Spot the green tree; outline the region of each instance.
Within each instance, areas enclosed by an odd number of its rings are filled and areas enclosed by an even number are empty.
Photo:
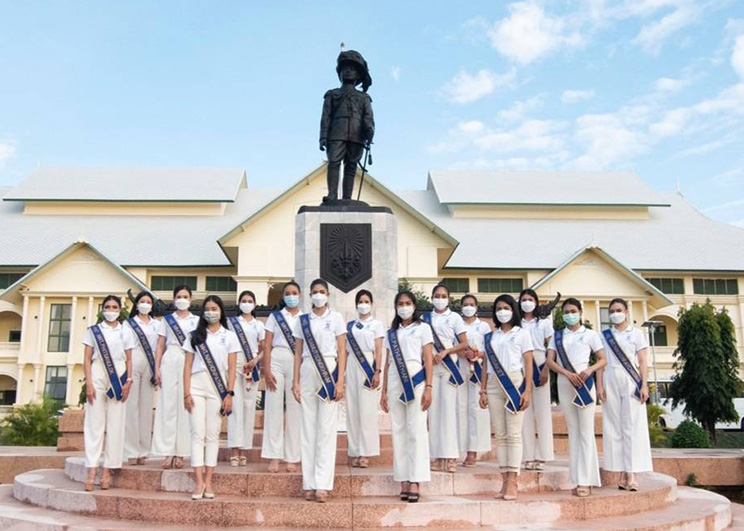
[[[416,298],[417,302],[417,307],[421,310],[428,311],[434,308],[427,293],[414,287],[407,279],[399,279],[398,288],[399,292],[407,290],[412,292]]]
[[[60,402],[44,397],[41,402],[28,404],[14,409],[0,424],[0,443],[4,445],[21,446],[56,446],[58,435],[58,411],[62,406]]]
[[[699,423],[708,433],[713,441],[716,441],[715,426],[716,422],[732,422],[738,420],[733,401],[742,383],[738,376],[738,356],[736,351],[733,326],[726,311],[717,312],[708,299],[705,304],[694,303],[689,309],[681,309],[679,314],[678,335],[678,346],[674,353],[675,361],[673,366],[676,372],[669,389],[669,395],[672,400],[672,408],[684,403],[683,413]]]

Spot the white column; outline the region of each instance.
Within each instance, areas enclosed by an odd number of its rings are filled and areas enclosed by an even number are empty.
[[[597,333],[601,333],[601,319],[600,302],[599,300],[595,300],[595,310],[596,324],[595,329]]]
[[[77,297],[73,296],[71,299],[70,326],[69,341],[69,345],[67,357],[67,363],[74,363],[77,358],[78,357],[74,355],[76,351],[79,348],[75,341],[76,312],[77,304]]]
[[[643,321],[645,322],[649,320],[648,307],[647,301],[645,299],[642,301]]]
[[[94,312],[94,297],[90,296],[88,299],[87,326],[89,327],[94,325],[96,320],[96,315]]]
[[[46,336],[44,329],[45,298],[45,296],[40,296],[39,303],[38,322],[37,326],[38,330],[37,345],[37,350],[36,355],[34,358],[36,363],[42,362],[43,358],[43,353],[46,349],[44,347],[44,339]]]
[[[65,403],[71,405],[77,405],[78,401],[77,398],[72,396],[73,392],[73,372],[75,365],[73,364],[68,364],[67,367],[66,393]]]
[[[26,346],[28,342],[27,332],[29,328],[28,324],[29,318],[29,297],[24,294],[23,301],[22,321],[21,328],[21,341],[18,362],[26,361],[26,354],[28,350]]]
[[[40,399],[43,392],[43,388],[40,389],[41,383],[41,372],[42,364],[38,363],[34,363],[34,395],[32,401],[36,402]]]
[[[634,321],[633,302],[634,301],[630,300],[628,302],[629,321],[629,325],[633,326]]]
[[[21,402],[24,380],[24,372],[25,364],[21,363],[18,363],[18,374],[16,388],[16,404],[21,404]]]

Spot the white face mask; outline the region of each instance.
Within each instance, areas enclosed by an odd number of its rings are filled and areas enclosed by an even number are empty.
[[[536,307],[536,303],[533,301],[529,300],[525,300],[520,303],[521,310],[525,313],[530,313],[534,311]]]
[[[203,316],[205,320],[207,323],[212,324],[219,322],[220,318],[220,311],[204,311]]]
[[[120,315],[120,311],[116,310],[118,311],[103,311],[102,313],[104,320],[110,323],[116,321]]]
[[[174,304],[177,310],[188,310],[190,307],[191,303],[189,299],[179,298],[175,300]]]
[[[240,311],[244,314],[249,314],[254,310],[255,306],[255,304],[248,302],[243,302],[239,304]]]
[[[621,324],[626,321],[626,316],[624,312],[614,312],[610,314],[610,320],[613,324],[617,325]]]
[[[149,314],[152,308],[152,305],[148,303],[140,303],[137,305],[137,309],[139,313],[145,315]]]
[[[436,298],[434,299],[433,300],[433,304],[436,310],[444,310],[449,304],[449,303],[448,299],[444,298]]]
[[[322,293],[316,293],[312,294],[311,298],[313,306],[317,308],[320,308],[326,305],[328,300],[328,296]]]
[[[414,312],[414,307],[412,306],[398,306],[397,309],[397,315],[402,319],[407,319],[411,318]]]
[[[471,317],[475,315],[477,310],[475,306],[464,306],[463,305],[462,310],[463,315],[467,317]]]
[[[369,314],[371,312],[372,306],[371,304],[361,303],[357,305],[357,310],[360,316],[364,316]]]
[[[503,324],[510,322],[513,316],[513,312],[510,310],[503,309],[496,312],[496,316],[499,322]]]

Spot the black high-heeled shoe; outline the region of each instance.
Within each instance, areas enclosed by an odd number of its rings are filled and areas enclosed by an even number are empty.
[[[401,501],[408,501],[409,499],[410,492],[405,490],[403,490],[403,487],[401,483],[401,491],[399,495]],[[410,489],[410,484],[409,482],[405,482],[405,483],[409,483],[409,487]]]
[[[408,493],[408,502],[411,503],[417,503],[420,498],[420,494],[417,490],[417,492],[412,492],[412,491]],[[415,485],[419,488],[419,483],[411,483],[411,486]]]

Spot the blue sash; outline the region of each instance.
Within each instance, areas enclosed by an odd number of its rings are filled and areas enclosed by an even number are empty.
[[[534,351],[533,354],[533,374],[532,372],[534,388],[538,388],[542,387],[539,382],[540,382],[540,373],[545,366],[547,362],[545,362],[538,366],[534,358]]]
[[[134,318],[129,318],[127,321],[137,337],[144,353],[146,357],[151,370],[151,375],[150,383],[155,386],[155,380],[154,376],[155,372],[155,358],[148,340],[144,332]]]
[[[177,340],[182,348],[186,341],[186,337],[183,331],[172,314],[167,314],[164,318],[167,324],[168,324]]]
[[[228,393],[226,387],[213,356],[205,341],[204,343],[196,343],[195,348],[201,357],[207,371],[221,399],[224,400]]]
[[[412,378],[410,377],[397,336],[396,330],[390,328],[387,333],[388,335],[388,341],[393,361],[400,378],[403,391],[398,399],[407,405],[415,399],[415,388],[426,379],[425,367],[423,368]]]
[[[289,326],[281,312],[282,311],[275,311],[272,313],[279,327],[293,354],[295,353],[295,349],[296,345],[295,339]]]
[[[641,401],[641,390],[643,382],[640,375],[617,342],[610,328],[603,331],[604,338],[615,356],[628,374],[635,385],[634,396],[637,400]]]
[[[594,401],[590,394],[594,381],[594,377],[592,374],[581,386],[575,389],[576,395],[573,402],[578,408],[584,408],[593,403]],[[557,330],[555,333],[554,340],[557,354],[560,359],[561,365],[566,369],[572,372],[576,373],[576,371],[568,358],[563,345],[563,334],[564,330]]]
[[[482,380],[483,367],[479,361],[475,361],[473,364],[473,373],[470,378],[469,381],[474,384],[480,384]]]
[[[242,348],[247,362],[250,362],[254,357],[248,340],[237,316],[230,316],[229,320]],[[259,381],[260,377],[259,372],[259,364],[257,363],[254,367],[251,378],[254,383]]]
[[[524,378],[518,390],[516,388],[496,356],[491,344],[491,339],[494,332],[490,332],[484,336],[484,343],[486,354],[494,370],[496,376],[508,400],[505,406],[507,410],[514,414],[519,413],[522,394],[525,390],[526,382]]]
[[[373,389],[372,382],[374,375],[374,370],[369,364],[353,334],[353,329],[355,325],[356,321],[350,321],[347,325],[347,341],[355,357],[359,363],[365,375],[365,381],[363,386],[368,389]],[[362,329],[364,326],[359,323]]]
[[[324,359],[311,330],[309,314],[300,315],[300,321],[302,333],[309,352],[321,380],[322,387],[317,394],[322,400],[326,401],[335,399],[336,395],[336,380],[338,376],[338,364],[331,375],[328,369]]]
[[[120,378],[116,371],[111,354],[101,329],[99,325],[95,325],[90,327],[92,333],[98,347],[100,355],[109,378],[110,386],[106,392],[107,398],[121,401],[123,397],[123,384],[127,381],[128,377],[126,370]],[[90,381],[88,385],[94,385]]]
[[[458,387],[464,383],[463,379],[456,364],[449,355],[443,356],[442,362],[450,374],[450,377],[448,381],[453,386]],[[432,324],[431,312],[425,312],[422,317],[423,321],[430,325],[432,332],[434,346],[437,353],[444,351],[445,347],[438,336]]]

